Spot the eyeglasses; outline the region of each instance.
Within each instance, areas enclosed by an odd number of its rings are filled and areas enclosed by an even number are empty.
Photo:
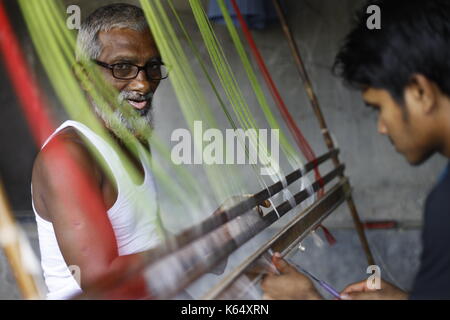
[[[149,80],[159,81],[168,78],[168,71],[166,66],[162,62],[158,60],[149,62],[144,66],[139,66],[129,63],[124,63],[108,64],[97,60],[93,60],[96,64],[105,68],[110,69],[114,78],[122,80],[131,80],[136,78],[141,70],[145,72]]]

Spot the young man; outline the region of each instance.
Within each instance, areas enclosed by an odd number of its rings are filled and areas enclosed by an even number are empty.
[[[346,39],[336,59],[335,70],[347,83],[361,91],[366,104],[378,111],[378,133],[388,136],[397,151],[405,156],[406,160],[413,165],[420,165],[437,152],[450,159],[450,2],[446,0],[379,0],[369,2],[356,17],[355,26]],[[422,236],[423,246],[420,268],[411,291],[406,293],[383,280],[380,290],[368,290],[365,280],[348,286],[341,294],[343,299],[450,299],[450,204],[450,177],[447,173],[434,188],[428,196],[425,206],[423,232]],[[262,284],[266,297],[274,299],[322,299],[309,278],[296,271],[276,254],[273,262],[281,270],[281,275],[268,275]],[[368,17],[366,10],[369,5],[378,5],[381,10],[381,29],[369,30],[366,24]]]

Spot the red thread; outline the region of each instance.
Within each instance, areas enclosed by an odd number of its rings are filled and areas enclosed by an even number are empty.
[[[318,226],[321,227],[323,232],[324,232],[325,237],[327,240],[330,246],[334,245],[337,241],[330,231],[324,226],[322,225]]]
[[[261,54],[255,42],[248,26],[238,7],[236,0],[231,0],[231,2],[243,31],[244,35],[247,40],[253,55],[256,60],[260,70],[267,85],[276,104],[282,115],[284,120],[288,126],[289,129],[293,135],[297,145],[308,161],[316,162],[316,157],[312,149],[293,119],[273,80]],[[318,168],[314,168],[315,175],[318,180],[320,187],[319,195],[323,195],[323,188],[324,184]]]
[[[6,68],[28,124],[30,128],[36,144],[40,147],[48,136],[50,136],[54,130],[54,126],[47,110],[46,105],[35,80],[28,72],[29,68],[10,23],[2,0],[0,0],[0,49]],[[73,192],[73,197],[78,200],[83,210],[87,210],[87,212],[105,212],[104,204],[99,192],[89,183],[90,179],[77,163],[74,162],[65,149],[63,144],[57,138],[52,141],[55,146],[52,155],[52,159],[59,159],[70,177],[73,178],[74,185],[68,186]],[[70,195],[61,190],[61,198]]]
[[[17,96],[24,112],[25,116],[37,145],[41,146],[44,141],[52,132],[52,127],[50,117],[46,114],[44,104],[40,95],[35,81],[28,72],[26,66],[26,61],[21,50],[18,42],[13,32],[10,24],[2,1],[0,1],[0,50],[3,56],[6,69],[9,75]]]

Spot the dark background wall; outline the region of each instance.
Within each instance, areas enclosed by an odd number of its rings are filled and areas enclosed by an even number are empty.
[[[298,41],[328,123],[342,151],[342,158],[347,163],[348,173],[355,189],[355,197],[365,218],[389,218],[420,221],[422,204],[426,193],[443,165],[443,161],[433,159],[421,168],[413,168],[406,165],[402,157],[395,152],[386,138],[376,135],[375,115],[363,108],[359,94],[344,87],[340,81],[331,75],[330,68],[341,39],[349,28],[349,17],[351,12],[360,5],[361,0],[347,0],[343,1],[323,0],[309,1],[285,1],[293,30]],[[29,184],[32,162],[37,150],[31,138],[1,62],[0,113],[0,172],[13,207],[17,211],[30,210]],[[301,86],[286,44],[278,25],[273,25],[265,30],[254,32],[255,38],[288,106],[317,153],[325,150],[318,127]],[[55,109],[60,109],[44,73],[41,69],[17,7],[14,1],[6,1],[10,16],[31,66],[31,71],[35,73]],[[155,110],[157,121],[156,126],[160,135],[168,140],[172,129],[185,126],[176,107],[170,108],[157,106]],[[162,85],[157,93],[156,102],[174,107],[177,103],[170,85]],[[110,1],[67,0],[66,4],[79,4],[84,18],[97,7]],[[216,30],[226,50],[231,52],[232,44],[224,26],[217,26]],[[181,15],[201,49],[201,38],[195,30],[195,25],[190,14]],[[243,83],[242,88],[244,94],[248,92],[250,106],[258,107],[249,84]],[[187,10],[187,1],[176,1],[178,9]],[[240,65],[234,52],[229,58],[232,64]],[[245,76],[241,70],[236,70],[237,77]],[[157,125],[168,122],[170,125]],[[127,1],[134,4],[138,1]]]
[[[33,160],[37,150],[35,146],[15,96],[15,93],[11,85],[3,63],[3,59],[0,59],[0,163],[0,176],[4,184],[12,206],[15,211],[21,212],[25,212],[31,208],[30,201],[30,176]],[[4,1],[15,30],[21,40],[22,44],[29,43],[26,34],[26,30],[23,25],[20,12],[14,1]],[[28,57],[33,60],[32,53]]]

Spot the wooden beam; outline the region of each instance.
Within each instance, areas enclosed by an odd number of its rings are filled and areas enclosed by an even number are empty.
[[[23,255],[25,251],[23,247],[21,236],[25,236],[17,226],[10,209],[2,183],[0,181],[0,246],[3,247],[6,257],[10,265],[18,286],[18,287],[24,299],[41,299],[36,280],[29,270],[30,266],[26,266]]]

